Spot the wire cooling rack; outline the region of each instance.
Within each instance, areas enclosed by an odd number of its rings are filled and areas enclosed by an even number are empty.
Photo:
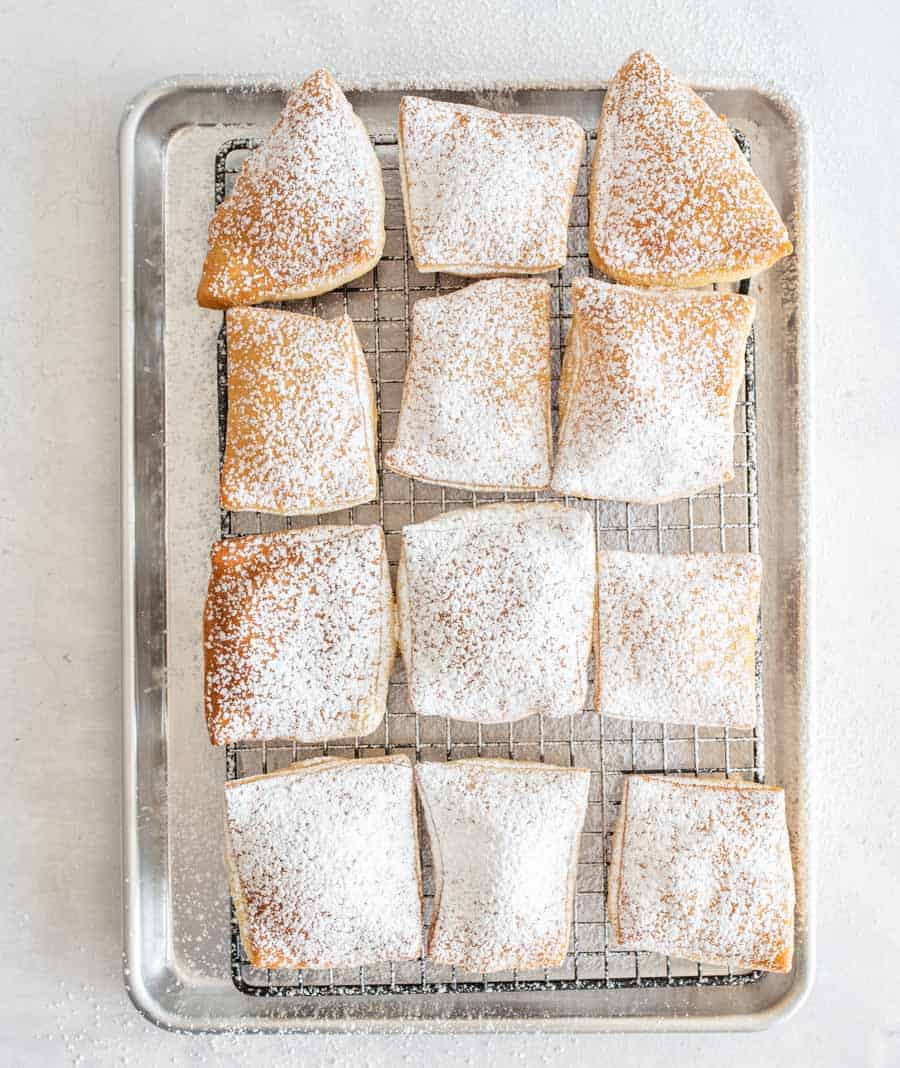
[[[763,779],[763,731],[650,724],[598,716],[588,706],[582,715],[558,718],[536,715],[512,724],[484,726],[434,717],[416,718],[407,702],[405,677],[399,659],[390,682],[387,717],[377,731],[365,737],[317,745],[287,742],[239,743],[227,748],[226,775],[230,779],[277,770],[294,761],[325,753],[354,757],[404,752],[418,761],[490,756],[590,767],[592,778],[587,817],[581,838],[572,941],[563,965],[540,973],[475,975],[423,960],[349,969],[263,970],[248,964],[232,911],[231,964],[234,983],[245,995],[268,996],[429,993],[743,984],[762,975],[617,948],[606,920],[607,865],[624,775],[633,771]],[[555,497],[549,493],[478,493],[424,484],[383,469],[380,458],[396,433],[407,356],[411,307],[419,297],[438,295],[469,283],[464,278],[417,272],[406,243],[396,138],[376,137],[373,142],[382,167],[386,197],[386,242],[383,258],[372,272],[338,290],[313,299],[279,306],[326,317],[345,314],[352,318],[366,354],[378,405],[379,500],[325,517],[289,517],[222,511],[220,524],[223,538],[327,522],[382,524],[393,573],[398,559],[402,526],[454,509],[507,500],[559,500],[592,513],[599,548],[665,552],[758,551],[758,503],[754,335],[749,338],[735,429],[735,478],[728,486],[669,503],[653,506]],[[552,289],[553,417],[555,430],[561,352],[571,317],[571,280],[593,272],[587,254],[587,176],[593,133],[588,131],[587,151],[580,170],[570,223],[567,264],[548,277]],[[237,138],[224,143],[215,158],[215,205],[227,195],[243,159],[259,142]],[[224,319],[218,342],[220,455],[224,448],[227,413],[227,342]],[[425,928],[430,923],[434,886],[432,862],[424,840],[422,854]],[[762,670],[757,645],[757,701],[761,708]],[[735,131],[738,144],[749,157],[747,139]],[[738,290],[749,293],[749,279]]]

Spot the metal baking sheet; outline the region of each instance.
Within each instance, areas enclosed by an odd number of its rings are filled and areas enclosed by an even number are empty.
[[[712,91],[709,102],[748,137],[756,167],[790,226],[797,254],[752,284],[760,309],[736,431],[737,479],[723,489],[663,508],[591,503],[603,545],[659,550],[760,548],[764,556],[763,637],[766,778],[786,786],[798,886],[797,955],[791,976],[739,976],[616,949],[603,920],[606,843],[615,815],[621,773],[633,768],[763,775],[761,738],[742,732],[624,724],[589,714],[557,724],[478,729],[448,721],[418,724],[404,703],[402,666],[395,671],[387,728],[374,737],[330,747],[347,753],[385,745],[422,755],[513,755],[592,764],[597,782],[583,844],[575,941],[564,967],[547,976],[472,977],[378,970],[304,980],[296,973],[254,973],[229,953],[228,901],[221,856],[221,786],[225,757],[206,743],[202,714],[199,627],[209,545],[219,534],[217,337],[222,317],[195,307],[193,296],[214,196],[240,159],[242,146],[263,134],[280,110],[284,89],[173,82],[146,92],[127,113],[121,132],[125,813],[127,985],[138,1007],[161,1025],[189,1029],[397,1028],[550,1030],[747,1029],[767,1026],[799,1004],[811,980],[810,858],[808,423],[810,387],[806,348],[806,206],[803,127],[789,107],[753,90]],[[383,434],[391,436],[403,372],[409,299],[461,284],[448,276],[418,275],[406,254],[396,170],[395,125],[399,93],[370,90],[348,95],[378,144],[388,197],[386,258],[375,272],[315,302],[318,314],[350,313],[357,322],[378,391]],[[385,522],[390,547],[403,523],[487,499],[386,475],[379,501],[338,519]],[[570,114],[592,130],[603,98],[600,89],[500,90],[438,95],[515,110]],[[569,280],[587,269],[583,186],[574,205],[569,264],[553,276],[555,358],[567,324]],[[230,755],[229,773],[275,768],[295,756],[291,744],[249,747]],[[278,517],[235,514],[228,523],[236,533],[281,527]],[[317,997],[287,997],[313,987]]]

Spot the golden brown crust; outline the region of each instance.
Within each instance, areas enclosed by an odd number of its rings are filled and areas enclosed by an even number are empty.
[[[792,967],[794,934],[794,885],[781,788],[749,781],[633,774],[625,777],[622,800],[613,837],[607,893],[607,911],[615,941],[624,948],[669,954],[700,963],[784,973]],[[724,803],[728,796],[742,793],[750,797],[766,793],[770,799],[760,804],[741,801],[735,806]]]
[[[316,527],[251,536],[216,543],[211,552],[212,569],[204,616],[205,711],[211,745],[222,745],[246,739],[292,738],[308,742],[366,735],[376,728],[385,714],[389,676],[396,645],[396,621],[383,533],[380,527]]]
[[[703,293],[612,285],[592,278],[576,278],[572,284],[573,312],[560,381],[560,425],[552,487],[565,496],[612,499],[655,504],[685,497],[731,479],[734,473],[734,409],[743,376],[744,352],[756,305],[751,297],[733,293]]]
[[[290,95],[280,118],[262,145],[244,161],[232,192],[218,208],[209,228],[209,248],[197,293],[198,304],[213,309],[271,301],[304,299],[333,289],[369,271],[379,261],[384,245],[384,197],[380,167],[366,131],[329,72],[319,69]]]
[[[223,508],[286,515],[317,515],[347,508],[375,499],[378,489],[375,427],[376,423],[375,398],[359,339],[349,317],[331,320],[262,308],[233,308],[227,314],[229,344],[227,441],[221,476],[221,503]]]
[[[609,277],[626,284],[693,287],[736,281],[764,271],[793,250],[786,230],[773,203],[741,153],[727,125],[689,88],[682,85],[648,52],[636,52],[626,62],[609,85],[604,101],[589,183],[589,256],[594,266]]]

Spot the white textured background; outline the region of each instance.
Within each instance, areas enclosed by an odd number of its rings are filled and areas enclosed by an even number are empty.
[[[895,464],[900,453],[900,300],[897,295],[900,16],[894,3],[686,0],[551,2],[321,3],[297,0],[7,2],[0,5],[0,621],[0,859],[0,1061],[4,1064],[137,1063],[429,1065],[636,1064],[900,1065],[900,838],[897,833],[900,714],[896,669],[900,612],[896,542],[900,524]],[[157,1031],[139,1018],[125,998],[120,977],[118,398],[116,375],[116,128],[125,103],[146,84],[173,73],[268,73],[289,80],[325,64],[344,80],[603,80],[638,46],[649,48],[688,80],[772,85],[789,91],[807,117],[813,138],[814,262],[818,700],[819,963],[812,997],[788,1024],[761,1036],[654,1037],[286,1038],[178,1037]]]

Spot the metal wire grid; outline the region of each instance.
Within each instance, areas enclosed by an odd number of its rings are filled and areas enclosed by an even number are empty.
[[[445,719],[416,717],[407,704],[405,677],[399,660],[389,686],[388,711],[382,726],[369,736],[316,745],[282,742],[240,743],[227,748],[226,773],[228,780],[281,768],[294,761],[326,753],[358,757],[405,751],[417,761],[492,755],[592,768],[588,813],[581,840],[572,941],[564,965],[541,973],[470,975],[423,959],[350,969],[259,970],[247,962],[232,909],[231,962],[235,987],[251,996],[382,994],[723,985],[753,982],[762,975],[616,948],[606,920],[607,860],[621,796],[621,776],[633,771],[763,779],[763,731],[640,723],[599,716],[588,706],[582,715],[559,719],[537,715],[512,724],[484,726]],[[411,305],[421,296],[434,296],[468,284],[464,278],[417,272],[406,241],[395,136],[372,139],[382,166],[386,197],[386,246],[376,270],[334,292],[282,306],[326,317],[347,313],[355,322],[374,383],[378,409],[379,500],[320,518],[221,512],[223,538],[321,523],[379,523],[384,527],[392,571],[396,568],[403,524],[425,520],[449,509],[505,500],[558,500],[592,511],[599,548],[670,552],[759,550],[754,335],[747,344],[744,382],[738,399],[735,435],[735,478],[730,485],[671,503],[653,506],[554,497],[551,493],[478,493],[421,483],[382,469],[382,453],[395,436],[408,348]],[[590,131],[573,203],[567,264],[548,278],[552,289],[553,417],[556,425],[560,360],[571,315],[571,278],[594,273],[587,256],[587,173],[593,135]],[[234,138],[222,146],[215,159],[215,200],[221,204],[254,140]],[[224,318],[218,341],[219,451],[224,452],[227,411],[227,343]],[[428,843],[423,840],[422,855],[425,930],[430,922],[434,887]],[[762,674],[759,641],[756,660],[757,702],[761,713]],[[735,131],[740,148],[749,156],[747,141]],[[738,287],[748,293],[749,279]]]

